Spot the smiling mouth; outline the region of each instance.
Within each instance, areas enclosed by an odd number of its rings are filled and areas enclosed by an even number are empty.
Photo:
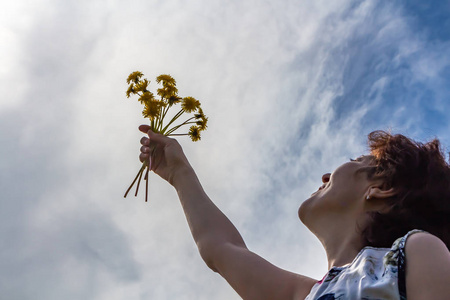
[[[313,195],[317,193],[321,190],[323,190],[326,186],[326,184],[324,184],[320,187],[319,188],[317,191],[312,194]]]
[[[317,194],[319,191],[324,189],[325,187],[325,185],[321,185],[323,186],[319,187],[319,189],[313,193],[312,192],[311,196]]]
[[[326,184],[324,184],[320,187],[319,187],[318,191],[319,191],[325,188],[326,186]]]

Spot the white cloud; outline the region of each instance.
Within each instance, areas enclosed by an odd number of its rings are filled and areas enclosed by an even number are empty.
[[[408,61],[422,83],[439,82],[439,55],[446,44],[431,46],[410,31],[401,10],[392,5],[366,1],[359,4],[351,1],[268,1],[193,1],[140,1],[134,5],[120,1],[110,1],[105,4],[37,0],[33,5],[11,4],[0,35],[12,46],[1,50],[0,92],[8,96],[0,104],[2,156],[10,159],[1,162],[2,186],[5,190],[2,236],[10,240],[11,248],[0,253],[2,259],[9,262],[2,270],[2,276],[14,270],[8,281],[0,283],[0,290],[13,298],[27,298],[41,286],[40,292],[47,299],[72,298],[120,299],[238,299],[236,293],[217,275],[208,270],[199,257],[173,189],[154,175],[150,182],[150,203],[144,203],[142,189],[139,198],[122,196],[138,169],[139,133],[136,128],[142,121],[138,102],[125,97],[125,79],[130,72],[141,69],[152,81],[160,73],[170,73],[177,79],[180,95],[191,95],[200,99],[210,122],[201,142],[195,144],[185,139],[179,139],[210,196],[238,227],[252,249],[280,266],[318,278],[326,271],[325,255],[318,242],[301,224],[296,215],[299,204],[319,186],[322,173],[331,171],[344,160],[365,151],[364,134],[384,123],[365,124],[371,116],[379,112],[389,86],[398,74],[375,72],[391,63],[399,65]],[[377,53],[394,49],[373,68],[374,75],[361,82]],[[338,100],[349,95],[350,87],[369,98],[350,103]],[[403,104],[393,107],[393,115],[409,113]],[[60,288],[52,288],[45,278],[56,280]],[[19,288],[29,282],[37,284],[26,289]],[[367,43],[375,47],[365,55]]]

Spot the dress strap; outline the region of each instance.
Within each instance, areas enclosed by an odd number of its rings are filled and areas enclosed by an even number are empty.
[[[406,257],[405,250],[406,242],[408,237],[415,233],[422,232],[424,231],[420,230],[415,229],[415,230],[410,231],[404,236],[399,239],[398,246],[397,251],[398,249],[398,283],[400,298],[402,300],[406,300]]]

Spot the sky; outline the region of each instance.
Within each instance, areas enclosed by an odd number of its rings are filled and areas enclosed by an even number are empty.
[[[126,99],[126,79],[129,73],[140,70],[152,81],[150,88],[156,90],[155,78],[160,74],[171,74],[176,80],[180,95],[198,98],[210,123],[200,142],[194,144],[187,138],[178,138],[209,196],[237,227],[250,249],[281,268],[319,279],[328,271],[326,257],[321,245],[298,219],[297,209],[321,184],[321,177],[352,157],[367,153],[367,133],[381,129],[404,134],[422,142],[438,137],[444,146],[450,146],[450,123],[447,114],[450,109],[450,1],[254,0],[164,0],[133,1],[18,0],[3,3],[0,15],[0,187],[0,293],[4,299],[241,299],[221,277],[207,268],[199,256],[174,189],[155,174],[150,175],[149,203],[144,203],[144,195],[122,197],[139,168],[139,125],[147,123],[136,99]]]

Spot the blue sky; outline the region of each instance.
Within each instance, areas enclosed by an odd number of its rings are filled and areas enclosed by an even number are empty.
[[[123,199],[123,194],[139,167],[138,155],[140,134],[136,127],[143,123],[138,102],[125,98],[126,78],[131,71],[141,70],[150,80],[164,72],[176,78],[181,95],[191,95],[200,99],[210,122],[201,142],[195,144],[186,139],[179,139],[209,195],[239,229],[250,248],[278,266],[319,279],[326,271],[326,258],[320,244],[298,219],[297,210],[302,201],[321,185],[321,174],[331,171],[349,158],[366,152],[366,135],[375,129],[389,129],[423,141],[439,136],[444,146],[450,145],[448,112],[450,108],[450,1],[323,1],[301,0],[272,1],[241,0],[221,1],[137,1],[132,3],[115,0],[101,2],[44,0],[30,1],[21,0],[4,4],[0,16],[0,156],[0,239],[0,295],[11,299],[240,299],[220,276],[210,271],[200,259],[173,189],[155,175],[150,178],[150,203],[144,203],[143,196]]]

